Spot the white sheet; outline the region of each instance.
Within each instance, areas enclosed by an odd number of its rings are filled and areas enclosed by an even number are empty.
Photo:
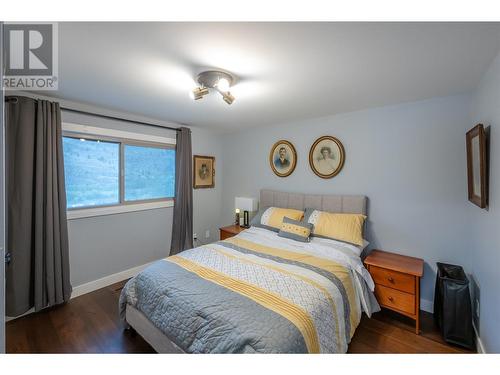
[[[281,237],[275,232],[262,228],[252,227],[237,235],[237,237],[255,242],[267,246],[273,246],[285,249],[294,252],[298,252],[309,253],[315,257],[332,260],[350,269],[353,275],[361,305],[366,314],[370,317],[372,312],[380,310],[374,296],[372,299],[374,288],[374,282],[369,273],[362,263],[361,259],[353,250],[356,246],[333,240],[318,238],[312,238],[310,243],[296,241],[291,239]],[[369,293],[364,286],[365,286],[369,288]]]

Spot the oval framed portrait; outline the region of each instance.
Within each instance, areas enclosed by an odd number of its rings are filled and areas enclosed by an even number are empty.
[[[286,177],[290,175],[294,170],[296,166],[297,160],[297,155],[296,151],[294,147],[289,141],[284,140],[280,140],[272,146],[269,156],[269,161],[271,168],[276,175],[280,177]]]
[[[316,140],[310,148],[309,157],[309,163],[311,168],[316,175],[322,178],[327,179],[334,177],[340,172],[344,164],[345,158],[345,153],[343,145],[337,138],[330,136],[322,136]]]

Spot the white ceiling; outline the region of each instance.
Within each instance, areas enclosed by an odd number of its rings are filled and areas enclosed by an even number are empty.
[[[500,47],[500,23],[299,23],[60,23],[59,28],[59,91],[52,94],[58,97],[159,119],[226,131],[316,117],[384,105],[467,92],[474,89]],[[202,70],[220,68],[231,72],[239,78],[232,91],[236,98],[232,106],[228,106],[219,95],[214,93],[197,102],[190,100],[187,93],[194,87],[193,77]]]

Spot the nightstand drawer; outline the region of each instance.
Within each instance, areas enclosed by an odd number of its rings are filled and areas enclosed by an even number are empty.
[[[370,273],[375,283],[382,285],[405,292],[413,294],[417,293],[416,292],[416,285],[414,276],[374,266],[370,266]]]
[[[409,314],[415,314],[415,295],[410,294],[393,289],[377,284],[375,287],[375,293],[377,300],[379,304],[390,308],[405,312]]]

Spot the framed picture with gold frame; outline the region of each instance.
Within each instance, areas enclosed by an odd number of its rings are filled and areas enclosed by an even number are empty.
[[[297,154],[294,146],[289,141],[283,140],[278,140],[272,147],[270,151],[269,158],[270,167],[277,176],[282,177],[286,177],[290,175],[294,170],[296,166],[297,160]]]
[[[309,157],[309,163],[312,170],[316,175],[322,178],[327,179],[334,177],[340,172],[344,164],[345,158],[345,153],[343,145],[337,138],[330,136],[322,136],[316,140],[310,148]]]
[[[206,188],[215,188],[215,157],[209,156],[193,155],[193,189]]]
[[[485,208],[488,204],[488,171],[487,142],[485,130],[482,124],[478,124],[466,133],[467,168],[468,190],[468,199],[481,208]]]

